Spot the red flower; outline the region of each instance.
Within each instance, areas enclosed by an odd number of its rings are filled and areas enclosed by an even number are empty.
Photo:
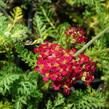
[[[50,73],[50,77],[49,78],[54,81],[56,81],[57,77],[57,75],[53,73]]]
[[[63,70],[62,75],[63,77],[68,75],[68,72],[64,71]]]
[[[55,82],[53,82],[52,85],[53,89],[57,91],[58,90],[61,88],[61,83],[57,81]]]
[[[95,72],[96,70],[96,64],[94,62],[90,62],[91,67],[90,70],[91,72]]]
[[[43,81],[48,82],[49,78],[47,77],[43,77]]]
[[[85,80],[85,84],[88,86],[91,84],[94,79],[94,76],[92,75],[87,75]]]
[[[81,28],[77,28],[77,30],[79,33],[80,34],[83,36],[87,33]]]
[[[89,57],[83,54],[80,54],[77,59],[76,57],[75,59],[74,54],[76,51],[75,47],[74,49],[73,47],[72,50],[67,50],[63,48],[58,44],[56,44],[47,42],[40,45],[40,46],[35,49],[35,53],[38,53],[39,55],[37,62],[37,64],[35,68],[35,71],[39,72],[42,76],[44,81],[47,82],[50,80],[52,84],[53,89],[55,90],[59,90],[63,89],[63,92],[68,95],[71,91],[70,89],[74,83],[78,80],[80,80],[84,77],[86,79],[82,79],[85,83],[86,85],[90,85],[90,84],[93,80],[94,79],[93,72],[95,72],[95,63],[90,60]],[[87,72],[88,73],[83,73],[83,72]],[[75,29],[74,27],[73,29]]]
[[[88,73],[91,69],[91,64],[89,63],[85,65],[85,69]]]
[[[38,48],[34,48],[33,52],[36,53],[38,53]]]
[[[79,66],[76,66],[73,71],[74,71],[75,74],[77,74],[81,72],[82,70],[83,69]]]
[[[81,28],[77,27],[71,27],[67,29],[65,33],[67,35],[65,36],[70,36],[77,41],[75,42],[77,43],[84,43],[88,40],[87,39],[84,35],[85,35],[85,31]]]
[[[81,54],[77,57],[79,57],[79,63],[82,64],[88,63],[90,61],[88,56],[84,55],[85,54]]]
[[[77,43],[83,43],[87,41],[86,37],[82,36],[78,36],[80,37],[77,37]]]

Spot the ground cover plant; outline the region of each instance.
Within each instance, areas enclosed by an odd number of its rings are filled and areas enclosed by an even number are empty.
[[[109,0],[0,0],[0,109],[109,109]]]

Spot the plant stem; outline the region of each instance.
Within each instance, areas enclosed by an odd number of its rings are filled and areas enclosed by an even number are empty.
[[[91,44],[99,38],[106,32],[109,30],[109,27],[106,27],[105,29],[96,36],[93,38],[91,39],[93,40],[91,40],[86,44],[79,50],[74,54],[75,58],[77,56],[90,46]]]
[[[33,27],[32,20],[32,5],[34,4],[30,3],[28,9],[28,27],[31,31],[32,33],[32,27],[33,29],[32,25]]]
[[[0,11],[2,11],[3,12],[5,16],[9,17],[9,15],[6,10],[2,7],[0,7]]]
[[[16,23],[16,18],[13,22],[13,23],[9,29],[8,32],[12,32],[11,31],[15,25]]]

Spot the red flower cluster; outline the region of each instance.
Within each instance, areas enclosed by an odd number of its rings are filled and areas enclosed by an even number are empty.
[[[35,67],[35,71],[39,72],[42,76],[44,81],[46,82],[50,80],[52,84],[51,84],[54,90],[58,90],[63,89],[64,93],[66,94],[70,94],[71,88],[74,83],[78,80],[82,80],[87,84],[85,85],[90,85],[90,84],[93,80],[94,79],[93,72],[95,72],[95,63],[90,60],[87,56],[83,54],[79,55],[77,59],[74,57],[74,53],[77,51],[73,48],[72,50],[67,50],[63,48],[58,44],[56,44],[47,42],[40,45],[39,46],[39,47],[34,49],[34,52],[39,54],[39,56],[37,62],[37,66]]]
[[[85,34],[84,30],[82,28],[70,27],[70,28],[66,30],[65,34],[68,36],[72,36],[73,38],[74,39],[75,39],[77,43],[83,43],[87,41],[86,37],[84,36]]]

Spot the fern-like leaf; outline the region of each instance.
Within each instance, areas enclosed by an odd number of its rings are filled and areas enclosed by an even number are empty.
[[[50,37],[57,38],[58,31],[57,30],[55,24],[54,26],[54,21],[52,17],[53,16],[53,12],[52,14],[50,7],[49,9],[47,8],[46,10],[43,6],[39,6],[38,8],[38,12],[35,14],[34,21],[34,28],[36,32],[37,36],[36,38],[38,38],[32,43],[34,44],[38,43],[42,43],[46,38],[47,40],[47,37]]]
[[[30,51],[29,51],[25,48],[22,46],[24,45],[16,44],[16,50],[18,54],[19,58],[20,56],[22,60],[26,63],[32,68],[34,68],[36,65],[36,60],[38,55],[35,54]]]
[[[14,11],[9,13],[11,14],[10,18],[13,23],[15,23],[23,18],[23,16],[22,9],[19,7],[17,7],[12,10]]]

